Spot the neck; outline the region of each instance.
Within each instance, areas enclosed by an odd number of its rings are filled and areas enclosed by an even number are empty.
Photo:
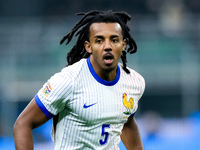
[[[108,81],[112,81],[116,78],[117,70],[117,66],[116,69],[112,70],[113,71],[102,70],[98,72],[94,69],[98,76],[104,80]]]
[[[97,64],[96,63],[95,64],[93,60],[92,62],[90,58],[90,62],[91,64],[93,69],[98,76],[102,79],[106,81],[112,81],[116,78],[117,72],[117,67],[118,69],[117,64],[115,67],[107,69],[103,68]]]

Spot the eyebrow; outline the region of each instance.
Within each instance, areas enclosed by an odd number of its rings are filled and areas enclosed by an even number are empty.
[[[93,38],[99,38],[103,39],[105,37],[101,35],[97,35]],[[119,35],[111,35],[111,38],[115,38],[120,36]]]

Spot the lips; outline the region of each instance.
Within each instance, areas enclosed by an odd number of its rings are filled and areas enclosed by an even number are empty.
[[[107,53],[103,55],[104,62],[109,65],[110,64],[113,62],[114,57],[111,53]]]

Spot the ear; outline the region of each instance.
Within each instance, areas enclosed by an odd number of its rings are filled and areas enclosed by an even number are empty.
[[[87,52],[90,53],[91,53],[91,47],[90,42],[86,41],[84,42],[84,46]]]
[[[126,48],[127,42],[125,38],[123,41],[123,52]]]

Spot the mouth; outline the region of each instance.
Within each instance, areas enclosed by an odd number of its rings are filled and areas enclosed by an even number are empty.
[[[110,53],[106,53],[103,57],[105,63],[108,65],[112,64],[113,60],[114,60],[114,56]]]

